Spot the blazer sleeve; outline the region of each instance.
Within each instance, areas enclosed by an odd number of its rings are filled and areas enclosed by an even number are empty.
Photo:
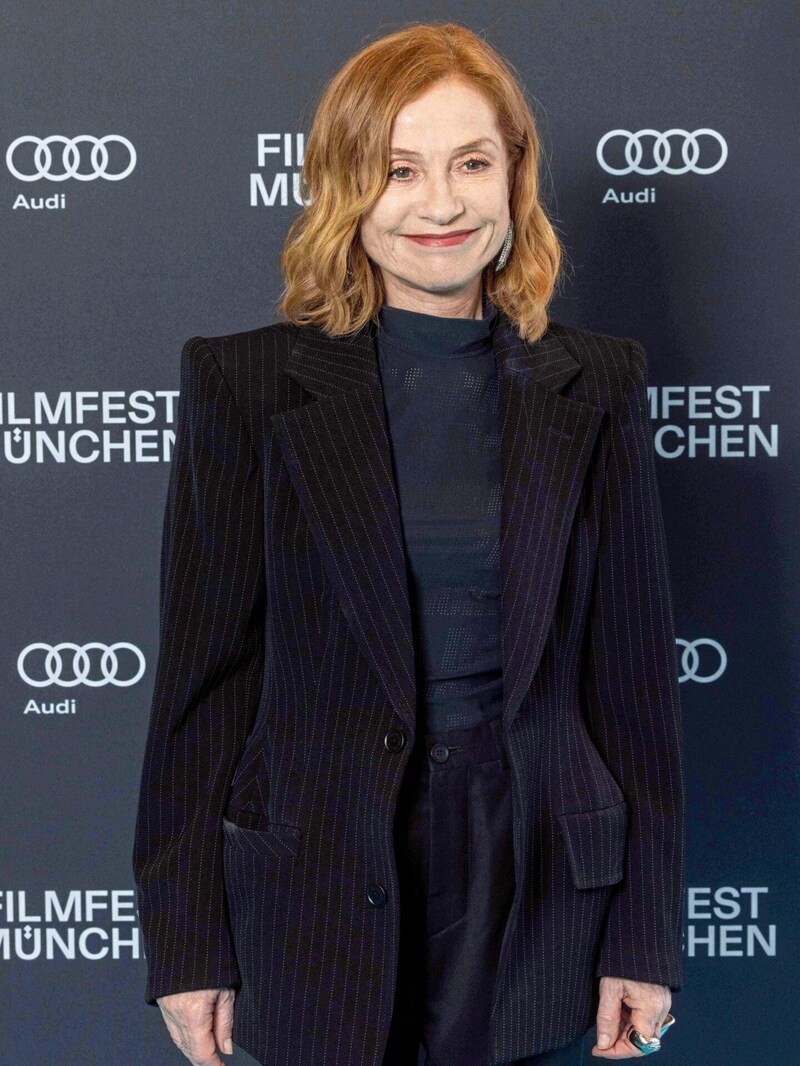
[[[201,337],[192,337],[182,349],[175,441],[169,477],[161,546],[159,644],[149,725],[145,747],[132,858],[138,909],[148,969],[145,1002],[156,1006],[157,997],[181,991],[241,985],[229,928],[223,882],[221,821],[234,772],[255,717],[263,670],[264,582],[262,486],[258,461],[237,405],[209,344]]]
[[[683,742],[678,663],[666,538],[657,482],[653,433],[647,398],[648,365],[644,347],[634,340],[630,345],[629,372],[620,409],[615,421],[604,489],[595,582],[589,618],[585,704],[592,738],[623,792],[628,808],[628,834],[623,878],[613,890],[595,973],[666,985],[675,993],[682,987],[682,904],[685,886]]]

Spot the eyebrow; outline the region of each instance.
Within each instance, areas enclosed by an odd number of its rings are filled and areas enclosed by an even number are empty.
[[[456,155],[468,150],[477,148],[485,144],[491,145],[496,148],[496,143],[490,137],[483,137],[467,143],[455,149],[451,155]],[[411,157],[420,157],[421,154],[410,150],[399,147],[392,147],[390,151],[394,155],[401,155]]]

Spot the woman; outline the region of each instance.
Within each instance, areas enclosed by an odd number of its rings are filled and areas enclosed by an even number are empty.
[[[655,1051],[682,979],[683,797],[678,671],[666,551],[647,404],[647,358],[639,343],[548,321],[561,250],[538,196],[539,145],[533,118],[510,68],[482,39],[457,24],[411,26],[370,44],[335,74],[318,107],[302,172],[310,204],[292,224],[284,251],[283,322],[245,333],[189,340],[183,350],[180,404],[164,531],[160,649],[133,856],[148,968],[147,1003],[159,1004],[172,1037],[193,1063],[218,1063],[233,1039],[262,1063],[480,1066],[506,1062],[557,1066]],[[596,1020],[597,1043],[582,1040]]]

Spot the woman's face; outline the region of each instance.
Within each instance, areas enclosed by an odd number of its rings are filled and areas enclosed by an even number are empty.
[[[382,273],[388,304],[432,314],[481,317],[481,271],[500,252],[509,224],[508,159],[491,104],[477,89],[453,80],[439,83],[399,112],[392,127],[390,166],[385,190],[361,222],[361,238],[366,252]],[[449,245],[411,239],[416,236],[443,236],[466,230],[471,231],[467,237]]]

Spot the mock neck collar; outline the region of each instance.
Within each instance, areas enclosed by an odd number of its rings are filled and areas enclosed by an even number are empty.
[[[385,305],[380,308],[379,317],[378,344],[383,339],[406,350],[435,357],[463,356],[485,351],[491,347],[492,332],[497,321],[498,311],[484,292],[482,300],[483,318],[475,319],[434,315]]]

